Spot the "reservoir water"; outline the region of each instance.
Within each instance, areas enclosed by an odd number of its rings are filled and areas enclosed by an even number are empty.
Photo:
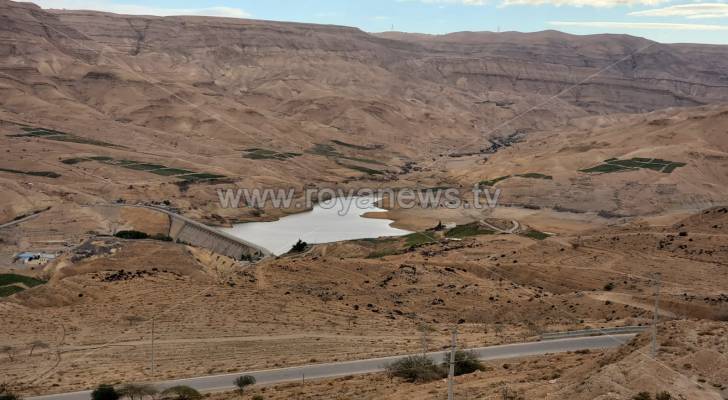
[[[383,219],[366,218],[361,216],[367,212],[387,211],[376,206],[374,197],[356,197],[354,198],[336,198],[319,203],[310,211],[284,217],[276,221],[268,222],[257,222],[237,224],[230,228],[221,228],[225,232],[265,248],[277,255],[286,253],[299,238],[308,243],[324,243],[355,239],[372,238],[387,236],[402,236],[412,232],[390,227],[391,220]]]

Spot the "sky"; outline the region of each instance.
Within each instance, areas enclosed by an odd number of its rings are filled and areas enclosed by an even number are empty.
[[[30,0],[44,8],[89,9],[128,14],[161,15],[199,15],[343,25],[357,27],[368,32],[398,31],[437,34],[462,31],[510,31],[531,32],[553,29],[575,34],[621,33],[644,37],[664,43],[695,43],[728,44],[728,0],[711,2],[676,0],[294,0],[99,0]]]

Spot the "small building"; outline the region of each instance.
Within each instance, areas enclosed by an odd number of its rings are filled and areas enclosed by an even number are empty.
[[[44,265],[50,261],[54,260],[56,257],[56,255],[51,253],[31,252],[23,252],[15,255],[14,260],[17,262],[21,262],[28,265]]]

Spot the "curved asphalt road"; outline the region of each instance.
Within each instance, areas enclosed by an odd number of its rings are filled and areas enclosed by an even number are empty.
[[[162,390],[169,387],[179,385],[186,385],[194,388],[202,392],[210,392],[231,390],[235,389],[233,382],[236,377],[245,374],[252,375],[256,378],[257,384],[265,385],[302,380],[329,378],[378,372],[383,371],[386,365],[405,356],[390,357],[331,363],[307,365],[294,367],[216,375],[172,380],[152,383],[156,388]],[[618,335],[583,337],[551,340],[545,341],[503,345],[469,349],[476,353],[481,360],[492,360],[514,358],[589,349],[603,349],[617,347],[631,340],[636,334],[616,334]],[[26,400],[89,400],[91,391],[74,392],[33,397],[27,397]],[[437,361],[442,360],[445,351],[427,353]]]

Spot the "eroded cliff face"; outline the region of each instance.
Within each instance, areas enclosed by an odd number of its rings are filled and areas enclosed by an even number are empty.
[[[534,33],[459,33],[437,36],[396,33],[371,34],[349,27],[218,18],[129,16],[87,11],[42,10],[33,4],[0,0],[0,122],[56,128],[86,139],[113,144],[117,159],[146,157],[145,161],[200,171],[208,171],[252,183],[303,185],[311,181],[327,184],[360,179],[408,179],[436,184],[448,178],[453,168],[432,167],[426,176],[402,176],[403,166],[412,161],[424,164],[455,154],[474,154],[495,147],[491,141],[538,132],[547,136],[581,127],[583,118],[619,113],[639,113],[671,108],[728,102],[728,46],[667,45],[624,35],[575,36],[553,31]],[[95,156],[110,149],[68,145],[56,154],[33,153],[35,158],[58,160],[78,149]],[[268,156],[241,161],[252,148],[297,155],[282,159]],[[82,181],[93,176],[66,165]],[[116,170],[108,171],[105,183],[117,180]],[[7,133],[17,133],[19,125],[8,125]],[[114,194],[129,186],[125,181]]]

